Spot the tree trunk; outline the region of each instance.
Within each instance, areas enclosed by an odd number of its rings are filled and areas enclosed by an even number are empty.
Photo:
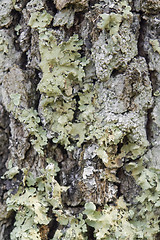
[[[10,240],[85,239],[121,239],[160,239],[160,172],[160,162],[159,158],[160,148],[160,45],[159,39],[160,7],[160,0],[126,0],[122,1],[116,0],[42,0],[2,0],[0,14],[0,156],[0,240]]]

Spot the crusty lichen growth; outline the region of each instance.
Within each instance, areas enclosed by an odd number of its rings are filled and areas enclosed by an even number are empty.
[[[1,0],[0,16],[0,25],[1,29],[3,27],[7,27],[11,24],[13,17],[11,13],[12,9],[13,9],[13,5],[12,0]]]
[[[8,70],[13,67],[13,65],[20,56],[20,54],[15,50],[13,38],[13,32],[8,30],[0,29],[0,85],[2,82],[3,78]]]

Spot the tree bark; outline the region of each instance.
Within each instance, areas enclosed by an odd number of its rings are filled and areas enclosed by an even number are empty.
[[[159,37],[160,9],[160,0],[121,1],[117,0],[82,0],[42,0],[2,0],[0,12],[0,173],[0,240],[40,239],[44,240],[53,239],[159,239],[160,235],[159,207],[160,197],[160,161],[159,157],[160,147],[160,41]]]

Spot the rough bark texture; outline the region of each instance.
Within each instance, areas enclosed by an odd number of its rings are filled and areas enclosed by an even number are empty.
[[[160,239],[160,156],[160,30],[160,0],[130,0],[126,1],[112,0],[42,0],[2,0],[0,10],[0,176],[0,240],[51,239],[91,239],[131,239]]]

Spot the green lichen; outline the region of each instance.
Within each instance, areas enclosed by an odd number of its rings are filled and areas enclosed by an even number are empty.
[[[136,180],[137,184],[141,187],[141,191],[139,195],[134,200],[134,205],[126,204],[121,196],[117,201],[116,206],[105,205],[102,210],[96,210],[96,206],[91,202],[85,204],[85,209],[83,213],[86,215],[86,224],[94,228],[94,235],[95,239],[104,239],[108,240],[123,239],[129,239],[133,240],[137,239],[141,239],[145,240],[150,239],[155,239],[156,234],[160,231],[159,206],[160,208],[160,171],[158,170],[146,168],[143,164],[142,158],[138,163],[129,163],[126,167],[127,171],[131,171]]]
[[[92,203],[86,203],[85,206],[85,210],[83,213],[87,215],[86,222],[87,224],[95,229],[94,231],[94,235],[95,239],[99,240],[100,239],[111,240],[120,239],[118,240],[127,239],[133,240],[135,235],[135,229],[134,225],[129,222],[130,214],[122,197],[120,197],[117,201],[117,206],[111,206],[105,205],[103,210],[101,211],[96,210],[96,206]]]
[[[96,65],[97,76],[100,81],[87,83],[83,82],[85,75],[84,67],[87,63],[86,59],[81,57],[80,53],[83,43],[76,34],[67,39],[60,33],[46,28],[51,23],[52,17],[45,11],[32,13],[28,24],[39,32],[39,46],[41,57],[40,65],[43,76],[37,87],[41,94],[38,112],[31,108],[21,106],[23,96],[13,91],[8,93],[10,101],[9,111],[13,113],[14,117],[20,121],[31,136],[31,141],[37,152],[43,155],[43,149],[49,138],[55,143],[61,143],[68,151],[81,146],[83,142],[93,141],[98,145],[94,153],[102,159],[106,167],[116,169],[123,164],[116,164],[116,156],[122,159],[126,157],[135,160],[145,153],[148,143],[145,130],[146,121],[144,112],[150,104],[148,96],[144,99],[144,92],[150,96],[150,85],[147,81],[147,77],[142,77],[146,67],[143,59],[137,59],[126,66],[137,53],[136,42],[134,35],[129,28],[133,21],[131,9],[124,0],[118,6],[118,13],[102,14],[102,20],[97,26],[103,30],[92,51],[97,64],[99,57],[101,66],[105,65],[101,73]],[[64,239],[68,240],[87,239],[87,226],[94,228],[94,238],[99,239],[113,240],[118,239],[152,239],[159,230],[159,220],[158,215],[160,186],[159,181],[159,171],[145,168],[139,163],[130,164],[125,168],[131,172],[142,189],[142,194],[137,197],[135,206],[126,205],[122,197],[117,200],[116,205],[105,205],[103,209],[96,207],[94,203],[86,203],[81,214],[75,215],[64,209],[61,199],[61,192],[67,189],[63,187],[54,179],[59,169],[57,165],[53,160],[47,160],[49,165],[36,176],[23,168],[23,180],[16,194],[9,196],[7,201],[8,209],[16,211],[16,218],[15,227],[11,234],[11,239],[41,239],[40,230],[41,225],[48,225],[51,219],[48,211],[50,207],[59,225],[52,240]],[[133,105],[136,110],[130,112],[124,105],[125,99],[120,100],[123,95],[119,95],[118,83],[128,89],[128,84],[132,85],[131,93],[135,99]],[[121,66],[122,61],[129,72],[127,77],[120,74],[115,77],[111,77],[111,73],[117,66]],[[12,167],[6,172],[5,176],[11,179],[18,173],[18,167]],[[129,83],[133,77],[130,72],[137,67],[137,77],[133,83]],[[115,102],[115,95],[119,97],[119,104],[121,108],[117,110],[117,106]],[[66,24],[66,20],[61,22],[57,16],[58,23],[53,23],[62,26]],[[118,156],[117,144],[122,144],[121,152]],[[138,118],[141,118],[141,126],[136,126]],[[141,102],[140,109],[136,107],[136,101]],[[104,50],[104,58],[102,58],[103,52],[98,50]],[[103,81],[110,79],[110,83]],[[137,89],[141,89],[136,96]],[[147,225],[144,216],[148,219]],[[103,70],[107,72],[102,74]]]
[[[155,40],[151,39],[153,40],[150,40],[150,44],[152,45],[154,52],[158,52],[160,55],[160,45],[158,40],[157,39]]]
[[[24,175],[23,180],[16,194],[10,196],[7,201],[8,207],[8,211],[13,210],[16,212],[16,219],[15,226],[11,234],[11,240],[20,239],[24,240],[31,239],[41,240],[40,231],[40,227],[49,223],[51,219],[48,215],[48,209],[51,208],[56,217],[56,219],[60,224],[54,235],[53,240],[62,239],[67,240],[76,239],[87,240],[87,226],[94,228],[94,235],[95,239],[100,240],[131,239],[129,240],[141,239],[145,240],[150,239],[155,239],[155,235],[160,231],[159,209],[160,205],[160,171],[158,170],[146,168],[143,164],[143,160],[141,159],[136,163],[130,163],[126,166],[126,170],[132,173],[142,190],[134,201],[134,205],[126,204],[122,197],[118,198],[115,205],[106,205],[101,209],[97,209],[94,203],[90,202],[86,203],[83,212],[76,216],[72,215],[69,211],[63,209],[61,197],[61,192],[68,189],[59,185],[55,178],[59,169],[57,163],[51,159],[47,159],[48,164],[45,169],[42,169],[40,174],[36,177],[30,172],[25,169],[22,169]],[[12,168],[10,165],[10,168],[6,174],[10,179],[18,173],[17,168]]]
[[[86,64],[85,58],[81,58],[79,51],[83,43],[82,41],[78,39],[78,35],[73,35],[68,41],[58,44],[54,31],[42,31],[39,36],[40,41],[39,46],[40,44],[41,61],[40,66],[43,72],[43,77],[38,86],[38,88],[41,94],[41,98],[39,108],[45,127],[46,125],[53,142],[59,142],[67,147],[71,148],[69,140],[70,137],[74,138],[78,133],[80,137],[79,144],[82,143],[84,138],[81,132],[84,127],[84,124],[74,123],[73,125],[72,123],[74,116],[74,112],[76,108],[76,102],[74,98],[75,94],[75,89],[78,88],[78,89],[82,87],[82,80],[85,75],[84,71],[84,67]]]
[[[46,134],[46,132],[43,127],[39,125],[40,123],[40,119],[36,111],[31,108],[30,109],[26,109],[20,112],[19,115],[18,120],[25,125],[25,127],[29,133],[29,134],[35,138],[31,139],[31,143],[32,143],[35,149],[39,154],[43,155],[43,148],[46,144],[47,145],[48,140]]]
[[[23,177],[23,184],[19,188],[16,194],[10,196],[7,201],[8,211],[13,210],[16,212],[16,220],[13,231],[11,233],[11,240],[19,239],[24,240],[34,239],[41,240],[40,231],[40,225],[47,225],[51,219],[48,215],[49,206],[53,209],[59,209],[62,207],[61,198],[61,192],[68,188],[61,187],[58,183],[54,178],[59,170],[57,163],[56,163],[50,159],[48,159],[49,164],[47,165],[45,169],[42,169],[40,175],[36,177],[30,172],[23,168],[24,179]]]
[[[97,25],[100,29],[104,30],[109,31],[110,36],[118,36],[118,32],[120,27],[121,22],[128,19],[133,17],[133,14],[131,12],[131,7],[129,6],[128,5],[126,1],[121,1],[118,5],[118,11],[121,13],[112,13],[112,12],[109,14],[103,13],[105,14],[100,14],[100,17],[103,19]]]
[[[80,214],[76,217],[75,217],[68,213],[61,210],[58,211],[54,210],[56,217],[57,215],[57,220],[60,224],[60,225],[64,227],[63,230],[57,229],[54,236],[52,240],[62,239],[67,240],[71,239],[76,240],[87,240],[88,238],[86,235],[87,231],[87,227],[83,214]]]
[[[82,78],[85,76],[83,67],[86,63],[85,59],[83,59],[78,51],[80,50],[83,43],[82,40],[79,40],[77,35],[72,36],[68,41],[58,44],[55,36],[54,35],[54,31],[45,31],[40,34],[39,38],[40,40],[40,44],[41,61],[40,66],[43,72],[43,77],[38,86],[38,88],[42,94],[45,93],[48,97],[52,96],[56,98],[60,96],[68,96],[72,95],[73,88],[77,83],[82,84]]]
[[[133,213],[133,214],[130,221],[136,228],[136,235],[137,239],[155,239],[156,234],[160,231],[159,206],[160,208],[160,170],[155,169],[151,168],[146,168],[148,167],[144,165],[143,160],[143,159],[141,159],[136,163],[131,163],[126,166],[126,170],[132,172],[132,174],[136,180],[137,184],[142,187],[141,194],[136,198],[136,202],[134,205],[131,209]]]
[[[32,27],[33,28],[41,28],[45,27],[49,25],[53,17],[44,10],[41,14],[41,12],[37,12],[31,13],[31,15],[28,25]]]
[[[103,29],[109,30],[110,34],[110,36],[114,35],[118,33],[120,24],[122,21],[122,15],[113,13],[109,14],[101,14],[100,16],[102,17],[102,21],[97,25],[99,28],[105,30]]]
[[[14,117],[20,121],[23,125],[25,130],[28,132],[31,137],[30,141],[34,147],[35,150],[41,155],[43,155],[44,154],[43,149],[46,144],[47,146],[48,138],[47,140],[47,135],[45,130],[40,124],[41,121],[39,116],[38,115],[37,111],[32,108],[28,108],[24,109],[21,104],[21,94],[12,93],[11,95],[10,93],[10,102],[8,105],[8,111],[13,113]]]

